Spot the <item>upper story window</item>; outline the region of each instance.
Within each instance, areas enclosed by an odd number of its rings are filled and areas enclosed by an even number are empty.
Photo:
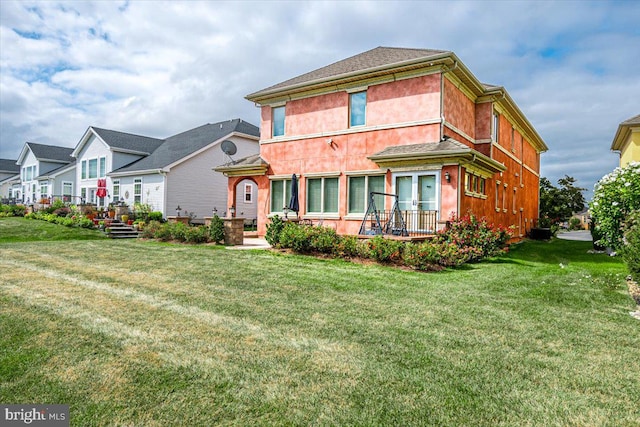
[[[362,91],[349,94],[349,127],[360,126],[365,125],[366,121],[366,91]]]
[[[87,162],[86,160],[82,160],[81,163],[81,179],[86,179],[87,177]]]
[[[499,134],[499,114],[495,112],[493,113],[492,134],[492,138],[494,142],[498,142]]]
[[[278,107],[272,107],[272,136],[275,137],[280,136],[284,136],[285,132],[285,106]]]
[[[88,162],[88,177],[89,179],[93,179],[98,177],[98,159],[90,159]]]
[[[100,178],[104,178],[106,175],[106,157],[100,157],[99,162],[99,176]]]

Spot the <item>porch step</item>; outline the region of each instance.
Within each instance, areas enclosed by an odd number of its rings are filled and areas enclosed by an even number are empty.
[[[132,227],[123,223],[118,221],[114,221],[109,225],[110,230],[107,237],[120,239],[125,238],[136,238],[139,236],[139,232]]]

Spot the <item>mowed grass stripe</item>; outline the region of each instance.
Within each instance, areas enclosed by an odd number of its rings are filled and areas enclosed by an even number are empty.
[[[101,282],[80,279],[52,270],[44,270],[33,265],[3,260],[0,264],[10,268],[5,278],[15,285],[3,285],[4,292],[18,297],[29,304],[53,311],[57,314],[79,320],[88,328],[108,335],[128,343],[148,345],[151,351],[159,352],[166,360],[179,364],[202,363],[206,365],[216,360],[225,359],[232,355],[261,353],[265,356],[281,352],[293,353],[301,351],[323,356],[318,363],[337,371],[358,369],[350,361],[354,360],[355,346],[351,345],[347,348],[342,344],[303,335],[297,331],[284,333],[228,316],[223,316],[202,310],[196,307],[178,304],[174,301],[125,288],[117,288]],[[167,349],[185,347],[178,353]],[[338,363],[332,363],[334,357]]]

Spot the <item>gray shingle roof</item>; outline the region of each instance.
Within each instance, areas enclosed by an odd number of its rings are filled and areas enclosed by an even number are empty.
[[[633,117],[622,122],[621,125],[636,125],[640,124],[640,114]]]
[[[425,143],[395,146],[390,146],[373,155],[376,157],[412,156],[433,155],[435,154],[440,155],[444,153],[468,153],[472,150],[467,146],[459,142],[452,139],[448,139],[435,143]]]
[[[20,166],[16,164],[17,160],[13,159],[0,159],[0,172],[11,173],[19,173],[20,170]]]
[[[62,162],[69,163],[75,160],[71,156],[72,151],[73,153],[73,148],[64,147],[27,142],[27,145],[33,154],[37,159],[41,161],[46,160],[51,160],[57,162]]]
[[[153,138],[116,131],[92,127],[92,128],[100,137],[104,142],[112,148],[145,153],[151,153],[161,145],[164,141],[161,139]]]
[[[312,82],[320,80],[327,80],[351,73],[373,69],[379,67],[390,66],[420,59],[425,60],[431,57],[441,56],[444,54],[451,54],[452,52],[439,50],[427,49],[393,48],[391,47],[378,47],[371,50],[361,53],[307,73],[282,82],[248,95],[246,98],[250,99],[277,89],[283,90],[298,85]]]
[[[207,124],[179,134],[169,137],[151,154],[131,164],[114,171],[114,173],[153,170],[161,169],[185,157],[234,132],[236,132],[259,137],[259,128],[240,119],[234,119],[212,124]]]

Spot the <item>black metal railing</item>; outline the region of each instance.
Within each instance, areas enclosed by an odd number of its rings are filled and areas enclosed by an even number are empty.
[[[387,210],[377,210],[365,220],[365,234],[370,235],[376,235],[419,236],[435,234],[438,230],[438,210],[405,211],[399,210],[395,211]],[[403,229],[403,224],[406,229],[406,233]]]

